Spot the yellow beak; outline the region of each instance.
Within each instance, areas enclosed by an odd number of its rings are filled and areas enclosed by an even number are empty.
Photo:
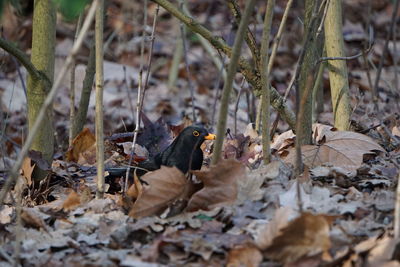
[[[205,140],[215,140],[216,139],[216,135],[214,134],[209,134],[203,138],[207,139]]]

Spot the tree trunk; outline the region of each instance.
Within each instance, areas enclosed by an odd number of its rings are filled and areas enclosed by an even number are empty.
[[[298,106],[302,100],[304,103],[302,117],[297,116],[297,120],[301,122],[297,130],[297,139],[299,137],[300,145],[311,144],[312,139],[312,90],[307,90],[307,86],[311,84],[308,81],[310,73],[314,71],[317,59],[321,54],[321,50],[317,40],[315,36],[320,19],[312,19],[314,10],[316,9],[317,4],[319,8],[319,1],[311,0],[305,0],[305,9],[304,32],[305,32],[303,44],[305,45],[304,58],[302,63],[297,87],[299,91],[297,102]],[[303,95],[307,93],[306,97]]]
[[[28,122],[30,130],[49,91],[54,78],[55,47],[56,25],[56,11],[54,1],[50,0],[36,0],[34,4],[32,39],[32,48],[31,61],[38,70],[41,71],[44,77],[41,80],[28,74],[28,87],[27,91],[28,109]],[[53,109],[49,109],[44,120],[42,121],[42,125],[32,144],[31,149],[41,152],[45,160],[51,163],[54,149]],[[45,173],[39,171],[35,176],[35,180],[43,178]]]
[[[329,60],[327,65],[329,72],[329,76],[331,91],[332,102],[334,118],[334,126],[340,130],[348,130],[349,126],[351,111],[350,106],[348,77],[346,61],[342,60]],[[327,57],[345,57],[344,49],[344,45],[342,29],[342,15],[341,0],[331,0],[329,5],[325,22],[325,42]]]

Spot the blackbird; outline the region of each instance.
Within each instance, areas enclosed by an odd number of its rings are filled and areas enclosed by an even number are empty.
[[[206,129],[200,126],[192,126],[186,127],[165,150],[158,154],[153,158],[139,163],[136,173],[139,177],[148,171],[153,171],[159,169],[162,165],[171,167],[175,166],[184,173],[189,172],[189,165],[191,164],[190,170],[197,170],[201,169],[203,158],[203,152],[200,147],[205,140],[214,140],[216,136],[213,134],[208,133]],[[106,169],[109,173],[109,177],[118,177],[125,176],[126,170],[128,168],[108,168]],[[132,166],[131,170],[132,172],[136,169]]]

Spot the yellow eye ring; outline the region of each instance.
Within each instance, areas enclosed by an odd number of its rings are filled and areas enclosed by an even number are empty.
[[[197,131],[193,131],[193,135],[196,137],[197,137],[201,134]]]

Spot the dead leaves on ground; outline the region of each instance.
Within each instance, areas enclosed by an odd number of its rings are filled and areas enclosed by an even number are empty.
[[[78,162],[82,164],[86,163],[93,164],[95,163],[95,137],[93,133],[87,128],[86,128],[74,138],[72,145],[66,153],[66,157],[67,161]]]
[[[191,180],[186,178],[184,174],[175,167],[168,167],[162,166],[161,169],[146,174],[140,178],[144,183],[139,185],[143,188],[139,188],[137,183],[133,184],[129,190],[132,192],[138,192],[138,195],[130,209],[129,215],[135,218],[138,218],[160,213],[169,207],[172,209],[176,208],[183,203],[183,208],[190,212],[200,210],[211,210],[216,207],[233,204],[237,200],[239,180],[246,179],[245,167],[240,163],[235,160],[222,160],[216,165],[207,170],[197,171],[193,172],[198,180],[203,184],[196,183]]]
[[[385,150],[369,137],[358,133],[346,131],[337,131],[333,128],[329,126],[319,124],[314,127],[314,133],[315,145],[308,145],[302,146],[302,156],[304,164],[311,168],[323,165],[327,166],[340,167],[349,172],[355,172],[362,164],[364,155],[372,153],[375,151],[383,152]],[[295,149],[290,149],[287,156],[284,160],[293,164],[295,160]],[[285,145],[279,153],[283,154],[283,153],[286,148]]]
[[[130,216],[136,218],[153,215],[163,211],[168,205],[177,200],[185,197],[184,194],[185,190],[189,184],[184,174],[175,167],[170,168],[163,166],[159,170],[145,174],[142,178],[146,184],[143,184],[143,189],[139,190],[138,198],[135,201],[129,213]],[[135,184],[131,186],[136,186]]]
[[[231,204],[237,199],[238,189],[238,184],[239,180],[244,179],[246,175],[245,168],[243,165],[235,160],[221,160],[218,164],[211,166],[209,170],[203,171],[195,171],[194,173],[198,179],[202,181],[204,186],[201,190],[195,193],[189,201],[187,209],[189,211],[194,211],[200,209],[205,210],[209,210],[218,205]]]

